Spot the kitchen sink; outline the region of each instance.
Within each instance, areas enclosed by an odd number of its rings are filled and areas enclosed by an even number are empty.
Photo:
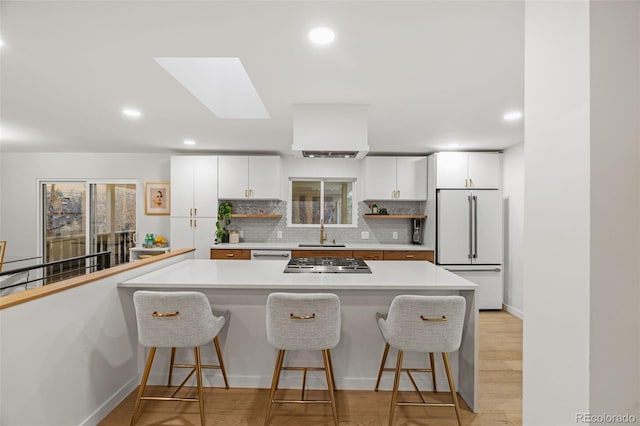
[[[345,244],[304,244],[302,243],[297,246],[299,247],[310,247],[317,248],[326,247],[333,248],[342,247],[346,247]]]

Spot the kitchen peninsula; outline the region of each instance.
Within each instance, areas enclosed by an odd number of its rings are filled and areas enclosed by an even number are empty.
[[[201,291],[208,295],[214,311],[229,311],[229,321],[219,336],[231,387],[269,387],[276,353],[266,340],[265,319],[265,305],[268,294],[275,291],[306,292],[332,292],[339,296],[342,309],[342,330],[340,343],[332,352],[338,389],[373,389],[384,344],[375,320],[376,312],[386,312],[393,297],[403,294],[446,295],[459,294],[466,298],[467,306],[462,343],[458,352],[451,355],[459,394],[473,411],[477,404],[478,312],[475,299],[477,285],[428,262],[380,261],[366,261],[371,269],[371,274],[283,274],[287,261],[259,260],[223,260],[215,261],[190,259],[119,283],[123,299],[130,300],[133,291],[140,289],[157,290],[192,290]],[[160,352],[149,381],[154,384],[166,383],[166,367],[168,363],[168,353]],[[314,352],[287,353],[287,364],[318,362]],[[426,367],[424,354],[406,354],[406,366]],[[448,389],[442,364],[436,362],[438,389]],[[293,373],[283,377],[282,384],[299,386],[300,375]],[[425,375],[417,380],[422,390],[432,389],[430,376]],[[322,386],[322,376],[310,374],[308,378],[309,387]],[[219,386],[219,374],[208,372],[204,383]],[[390,389],[393,375],[389,373],[383,376],[381,389]],[[214,357],[212,348],[204,347],[203,357]],[[191,353],[185,350],[180,361],[188,362]],[[389,367],[396,356],[393,352],[388,361]],[[405,389],[411,389],[409,382],[403,384]]]

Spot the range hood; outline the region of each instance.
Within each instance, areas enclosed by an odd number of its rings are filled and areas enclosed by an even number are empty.
[[[369,152],[368,137],[368,105],[338,104],[300,104],[294,106],[293,135],[292,152],[299,157],[346,158],[362,159]]]

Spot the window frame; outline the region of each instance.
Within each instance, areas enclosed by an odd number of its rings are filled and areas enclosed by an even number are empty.
[[[357,228],[357,205],[356,190],[357,178],[334,178],[304,177],[289,177],[289,187],[287,203],[287,227],[298,228],[319,228],[321,223],[324,219],[325,182],[351,183],[351,223],[345,224],[324,224],[325,228]],[[320,223],[298,224],[293,223],[293,182],[320,182]]]

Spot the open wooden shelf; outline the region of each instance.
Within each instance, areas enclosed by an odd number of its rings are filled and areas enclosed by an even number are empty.
[[[234,218],[280,218],[283,216],[280,214],[232,214],[231,217]]]
[[[363,217],[369,219],[426,219],[427,217],[426,215],[412,214],[364,214]]]

